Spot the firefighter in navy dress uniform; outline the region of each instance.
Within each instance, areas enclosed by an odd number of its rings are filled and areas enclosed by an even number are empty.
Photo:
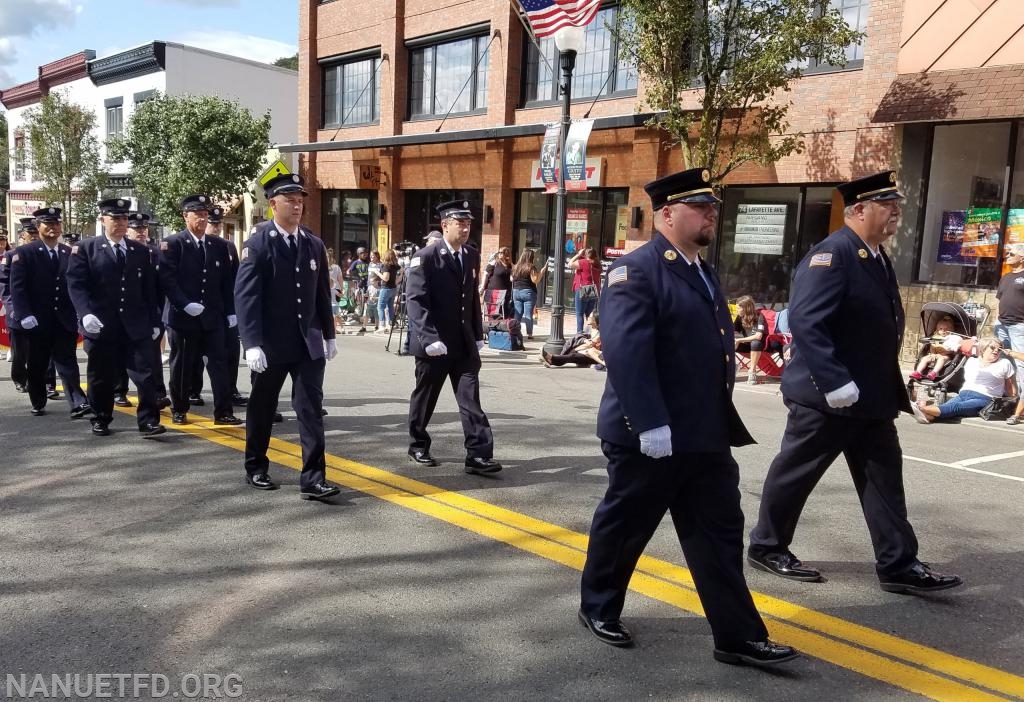
[[[292,377],[292,404],[298,419],[303,466],[300,478],[300,496],[305,499],[324,499],[337,494],[339,490],[325,479],[325,437],[322,410],[325,363],[337,356],[326,248],[319,238],[300,224],[307,192],[299,175],[280,175],[263,186],[274,213],[274,219],[257,225],[243,245],[235,287],[235,299],[239,330],[247,364],[254,375],[247,408],[245,466],[249,486],[270,491],[278,486],[269,478],[268,448],[280,391],[287,376]]]
[[[86,239],[72,246],[66,275],[70,294],[85,337],[84,347],[88,356],[87,371],[89,403],[93,410],[92,431],[94,435],[109,436],[113,410],[113,394],[120,367],[124,365],[139,391],[137,418],[139,430],[147,439],[167,431],[160,423],[155,384],[151,367],[151,349],[161,330],[154,297],[156,272],[148,248],[126,239],[129,200],[116,198],[101,201],[99,205],[105,234]]]
[[[78,328],[76,314],[67,291],[66,274],[71,247],[59,242],[62,235],[61,208],[45,207],[33,212],[40,240],[17,247],[9,270],[11,295],[15,317],[28,341],[27,366],[28,392],[34,416],[44,415],[47,401],[47,372],[52,359],[61,378],[73,419],[84,417],[91,411],[80,385],[80,373],[76,356]]]
[[[227,245],[219,238],[206,236],[207,216],[212,203],[207,195],[195,194],[183,198],[180,205],[187,228],[160,241],[159,276],[166,299],[163,320],[167,327],[170,344],[170,391],[172,423],[186,424],[194,366],[206,357],[214,399],[214,425],[239,425],[243,421],[233,415],[231,393],[225,359],[224,329],[238,325],[234,305],[233,279]]]
[[[27,337],[16,320],[9,283],[11,261],[14,255],[15,247],[6,252],[0,262],[0,293],[6,311],[8,331],[10,339],[10,347],[9,360],[11,364],[10,376],[17,392],[27,392],[27,372],[28,344]],[[20,218],[22,244],[34,242],[38,239],[38,230],[36,226],[34,217]]]
[[[460,412],[465,439],[466,457],[464,463],[466,473],[489,474],[499,472],[502,466],[493,459],[493,437],[489,422],[480,405],[479,392],[480,349],[483,345],[482,315],[476,286],[480,261],[478,251],[467,246],[472,217],[468,201],[453,201],[439,205],[436,209],[441,220],[443,238],[437,243],[419,250],[411,259],[406,275],[406,306],[409,323],[410,352],[415,356],[415,386],[410,399],[409,419],[410,445],[408,452],[414,462],[424,465],[438,465],[430,453],[431,439],[427,429],[441,390],[447,381],[451,383]]]
[[[882,244],[897,231],[903,197],[891,170],[837,186],[844,200],[845,225],[810,250],[797,267],[793,282],[789,318],[794,341],[791,358],[783,376],[781,390],[789,412],[780,452],[772,462],[763,488],[758,523],[751,532],[747,558],[753,567],[793,580],[819,581],[821,572],[804,564],[789,550],[802,509],[813,488],[840,453],[844,455],[858,493],[876,556],[876,571],[883,591],[917,593],[947,589],[962,584],[959,576],[938,574],[917,559],[918,542],[908,518],[902,475],[902,454],[894,421],[900,411],[911,412],[898,361],[904,326],[904,313],[895,276]],[[864,344],[866,329],[871,337],[872,350],[866,354]]]
[[[649,243],[619,259],[609,271],[600,303],[602,349],[607,360],[608,375],[598,417],[597,432],[608,460],[609,486],[593,520],[581,586],[580,621],[602,642],[617,646],[631,646],[634,638],[619,620],[629,581],[644,548],[668,510],[714,637],[714,657],[724,663],[766,665],[789,661],[798,655],[792,648],[771,642],[743,576],[743,516],[740,505],[739,470],[729,448],[753,443],[732,402],[735,368],[732,321],[716,275],[699,257],[699,250],[714,240],[720,202],[713,192],[707,170],[693,169],[663,177],[646,185],[655,213],[656,234]]]

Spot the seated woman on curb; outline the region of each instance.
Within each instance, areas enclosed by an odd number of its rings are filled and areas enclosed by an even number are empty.
[[[749,354],[750,360],[748,371],[747,384],[757,384],[756,371],[761,353],[764,349],[764,340],[767,334],[767,324],[764,317],[756,308],[752,297],[746,295],[739,298],[736,303],[737,315],[734,320],[735,348],[738,352]]]
[[[546,367],[561,366],[570,363],[582,367],[592,366],[596,370],[601,371],[605,369],[599,330],[599,315],[598,310],[594,308],[588,319],[590,330],[589,334],[580,332],[564,343],[561,355],[553,355],[542,350],[541,357]]]
[[[911,406],[917,422],[924,424],[956,417],[975,417],[994,398],[1006,395],[1016,396],[1015,372],[1009,359],[1002,356],[1002,346],[998,339],[986,336],[978,341],[978,357],[971,357],[964,366],[964,383],[958,395],[939,405],[926,405],[924,399]]]

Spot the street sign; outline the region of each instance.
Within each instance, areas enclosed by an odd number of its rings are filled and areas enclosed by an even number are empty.
[[[259,178],[259,182],[261,186],[265,186],[270,180],[280,175],[286,175],[291,173],[291,172],[287,165],[280,160],[277,160],[269,166]]]

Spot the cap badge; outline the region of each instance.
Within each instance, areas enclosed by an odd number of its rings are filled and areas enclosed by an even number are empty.
[[[464,209],[468,209],[469,207],[469,202],[467,201],[463,201],[462,206]]]
[[[118,207],[124,207],[128,204],[123,200],[118,200],[117,203]]]
[[[676,251],[670,249],[665,251],[663,255],[665,259],[671,262],[676,260],[678,256]]]
[[[702,180],[705,182],[710,182],[710,173],[708,169],[704,169],[701,174]]]
[[[889,174],[889,179],[891,183],[896,183],[897,181],[896,175],[895,172],[893,172]]]
[[[201,195],[198,199],[199,202],[204,203],[206,202],[206,197]]]
[[[299,175],[296,174],[292,176],[292,179],[294,183],[299,183],[300,179]]]
[[[49,211],[49,214],[55,214],[55,208],[50,207],[48,211]]]
[[[858,256],[862,259],[867,259],[868,257],[868,252],[864,249],[862,248],[858,250]]]

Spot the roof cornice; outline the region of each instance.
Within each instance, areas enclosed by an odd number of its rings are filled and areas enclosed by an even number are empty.
[[[155,41],[148,44],[115,54],[97,59],[91,60],[88,64],[88,72],[91,80],[97,85],[103,85],[165,70],[165,43]]]

